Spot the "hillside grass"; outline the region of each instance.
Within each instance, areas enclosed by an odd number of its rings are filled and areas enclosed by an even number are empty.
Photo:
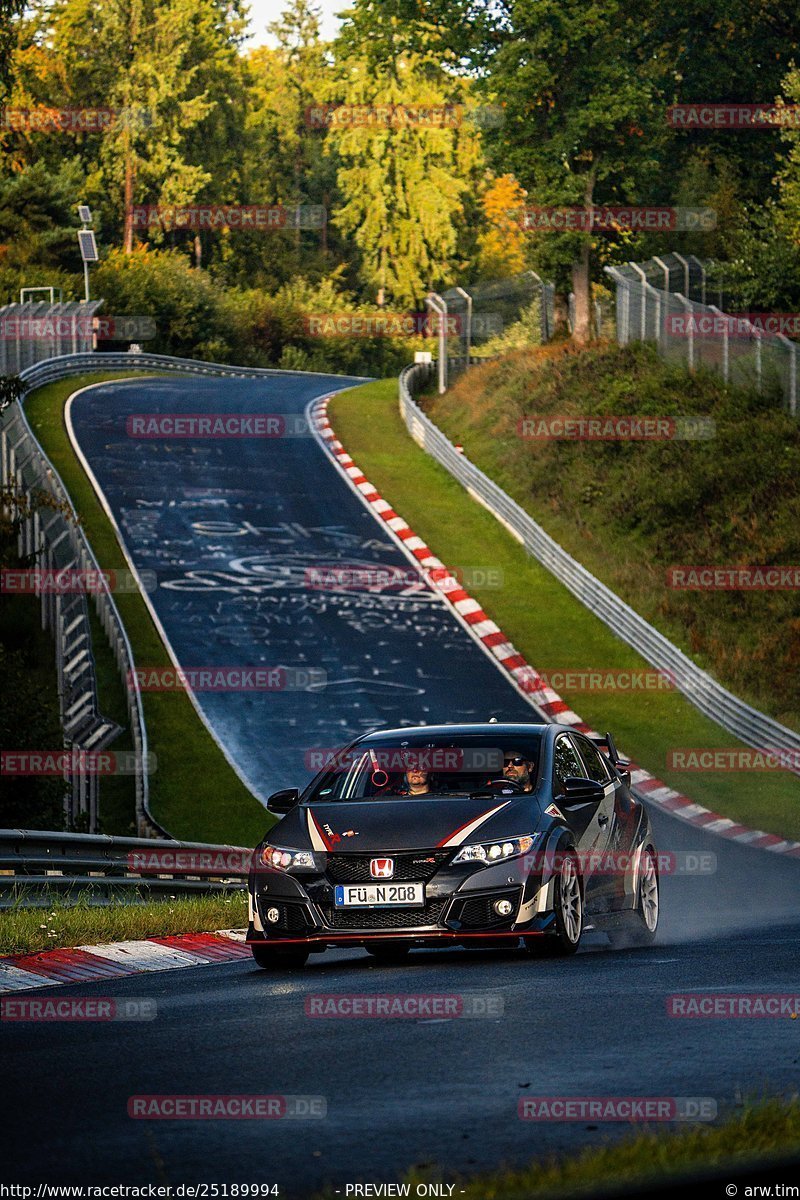
[[[648,670],[647,664],[520,546],[519,542],[482,506],[472,499],[454,478],[410,438],[398,412],[396,380],[367,384],[335,395],[328,410],[335,433],[377,489],[450,568],[493,568],[503,586],[470,586],[469,590],[535,669],[584,670],[591,667],[612,671]],[[636,762],[704,806],[747,825],[800,840],[800,780],[786,771],[716,773],[672,770],[667,764],[668,752],[679,747],[736,747],[742,745],[673,690],[624,691],[616,690],[564,692],[563,697],[594,729],[613,731],[620,748]]]
[[[565,343],[519,352],[462,376],[445,396],[426,399],[425,407],[433,421],[570,553],[701,666],[742,698],[790,727],[800,730],[800,591],[678,591],[666,585],[669,567],[687,565],[800,565],[800,421],[791,417],[773,397],[725,387],[719,375],[701,371],[693,375],[661,360],[652,346],[639,344],[624,348],[606,342],[583,351]],[[519,420],[534,415],[711,417],[715,431],[712,439],[692,441],[607,442],[537,441],[518,436]]]

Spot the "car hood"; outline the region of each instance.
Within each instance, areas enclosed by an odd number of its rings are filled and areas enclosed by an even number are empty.
[[[298,806],[269,832],[269,841],[281,846],[347,853],[450,847],[531,832],[539,815],[539,807],[531,795],[498,795],[491,798],[403,798],[354,802],[317,803]]]

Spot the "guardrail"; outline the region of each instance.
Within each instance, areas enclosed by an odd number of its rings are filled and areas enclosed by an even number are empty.
[[[65,486],[36,439],[21,405],[13,405],[4,413],[0,427],[0,477],[2,484],[30,501],[37,492],[47,494],[59,507],[37,509],[21,521],[19,554],[33,559],[36,569],[61,572],[89,573],[93,581],[91,596],[125,687],[128,719],[133,743],[137,831],[157,837],[169,836],[150,814],[149,802],[147,733],[130,644],[110,590],[76,515]],[[67,774],[70,780],[69,819],[85,818],[91,831],[98,827],[99,777],[88,765],[84,768],[80,755],[103,751],[121,731],[117,725],[100,714],[87,592],[55,593],[46,587],[39,590],[43,624],[52,631],[55,643],[61,721],[66,748],[77,752],[79,767]]]
[[[142,371],[160,371],[197,374],[211,376],[249,378],[316,374],[275,368],[240,367],[227,364],[220,364],[156,354],[140,353],[105,353],[89,352],[72,354],[44,360],[24,370],[20,376],[26,386],[26,390],[51,382],[90,371],[123,370],[131,372]],[[367,377],[348,376],[351,378],[363,378],[366,382]]]
[[[91,903],[99,903],[115,895],[129,900],[138,895],[193,895],[240,889],[245,886],[252,850],[248,848],[200,843],[50,832],[0,829],[0,910],[22,903],[26,908],[51,903],[54,891],[63,900],[85,898]]]
[[[474,498],[484,505],[522,544],[528,553],[537,559],[589,609],[654,667],[669,673],[677,688],[698,710],[750,746],[761,750],[787,751],[796,763],[800,760],[800,735],[745,703],[722,686],[566,552],[517,503],[455,447],[419,407],[412,396],[429,380],[433,367],[428,364],[415,364],[402,371],[399,383],[400,412],[412,438],[454,476]]]

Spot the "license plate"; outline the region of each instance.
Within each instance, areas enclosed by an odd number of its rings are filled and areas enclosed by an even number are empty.
[[[413,907],[424,907],[424,883],[396,883],[394,884],[355,885],[336,885],[334,901],[336,908],[357,907],[390,907],[394,906]]]

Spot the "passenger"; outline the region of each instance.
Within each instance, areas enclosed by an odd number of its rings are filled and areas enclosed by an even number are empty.
[[[503,776],[511,782],[517,783],[525,793],[533,792],[533,777],[534,763],[523,754],[518,754],[507,751],[504,756]]]
[[[402,794],[410,796],[420,796],[431,794],[430,778],[430,773],[426,770],[411,766],[407,766],[405,777],[405,785]]]

